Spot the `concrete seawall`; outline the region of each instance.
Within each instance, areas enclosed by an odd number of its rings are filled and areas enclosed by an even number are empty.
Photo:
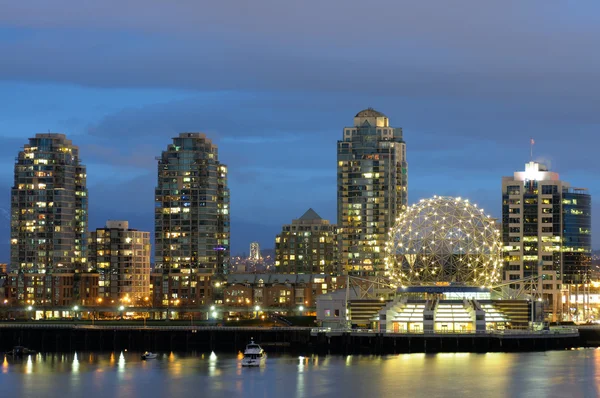
[[[345,354],[389,354],[412,353],[463,352],[510,352],[560,350],[578,347],[580,343],[578,335],[510,335],[484,334],[420,334],[404,335],[371,333],[373,334],[343,333],[338,335],[329,336],[322,334],[316,336],[313,345],[315,352]]]
[[[48,325],[30,323],[20,324],[0,325],[0,351],[8,351],[18,344],[40,352],[99,351],[117,351],[124,350],[139,351],[226,352],[235,353],[243,349],[251,338],[263,345],[268,352],[289,352],[305,354],[368,354],[379,355],[403,353],[469,352],[500,352],[558,350],[579,347],[590,343],[581,340],[578,334],[567,333],[481,334],[391,334],[372,332],[336,332],[332,333],[316,332],[308,328],[201,327],[183,326],[154,326],[145,328],[134,326]],[[600,343],[600,329],[592,334]]]

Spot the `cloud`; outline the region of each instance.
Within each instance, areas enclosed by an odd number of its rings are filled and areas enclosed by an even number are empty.
[[[411,200],[436,194],[468,196],[494,214],[499,212],[500,178],[522,168],[529,159],[529,138],[535,136],[534,158],[549,161],[572,185],[597,187],[596,139],[600,118],[595,106],[600,100],[600,54],[594,50],[600,30],[596,20],[600,4],[587,0],[580,1],[575,8],[563,3],[459,0],[451,3],[377,0],[368,3],[356,0],[308,0],[300,2],[224,0],[219,2],[141,0],[90,2],[32,0],[2,4],[0,18],[0,80],[30,82],[30,90],[6,89],[0,125],[4,135],[0,154],[5,160],[1,182],[7,190],[11,183],[13,158],[28,137],[8,138],[12,133],[61,126],[80,148],[82,159],[88,166],[91,214],[98,225],[107,217],[131,217],[144,228],[151,228],[157,156],[180,131],[203,131],[219,145],[220,160],[229,166],[233,219],[247,226],[235,228],[234,247],[265,231],[251,231],[263,225],[271,232],[311,207],[319,207],[323,217],[336,221],[336,142],[356,111],[371,106],[389,115],[392,126],[403,127],[409,163],[409,195]]]
[[[369,4],[370,13],[364,13],[364,1],[306,1],[292,5],[270,0],[259,0],[249,5],[244,1],[225,1],[206,4],[189,1],[170,2],[131,0],[127,4],[104,2],[102,7],[62,0],[49,4],[39,0],[25,6],[12,2],[6,5],[0,18],[8,28],[5,35],[13,39],[0,41],[0,52],[12,55],[5,59],[0,70],[4,79],[48,80],[109,87],[166,87],[201,90],[259,90],[336,92],[387,95],[402,95],[413,98],[457,98],[488,101],[500,100],[522,105],[537,101],[553,105],[556,111],[565,106],[568,111],[598,98],[600,55],[592,51],[599,29],[591,15],[600,10],[600,6],[590,1],[580,2],[577,8],[537,1],[527,3],[511,1],[500,4],[470,0],[455,1],[451,7],[441,3],[376,0]],[[42,68],[38,67],[40,59],[53,59]],[[356,23],[369,28],[357,30]]]

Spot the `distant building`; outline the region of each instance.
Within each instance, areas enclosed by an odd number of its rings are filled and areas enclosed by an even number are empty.
[[[309,209],[303,216],[295,220],[289,225],[284,225],[281,233],[277,235],[276,240],[275,268],[277,272],[297,274],[331,274],[338,273],[337,260],[336,226],[321,218],[313,209]]]
[[[162,272],[164,279],[161,285],[169,286],[169,292],[163,292],[162,302],[167,303],[172,300],[187,301],[195,301],[197,296],[196,285],[198,281],[195,275],[200,274],[209,277],[213,274],[226,274],[230,272],[230,235],[229,190],[227,186],[227,167],[218,161],[218,147],[202,133],[180,133],[167,148],[158,159],[158,181],[155,193],[155,272]]]
[[[252,242],[250,245],[250,254],[249,259],[252,261],[260,261],[262,257],[261,258],[260,246],[258,242]]]
[[[79,282],[87,268],[88,192],[86,186],[86,168],[80,161],[78,148],[63,134],[45,133],[32,137],[18,154],[14,169],[14,184],[11,190],[11,248],[10,269],[14,274],[7,280],[9,291],[15,293],[14,298],[18,303],[68,305],[80,299],[86,299],[86,291],[79,291]]]
[[[1,274],[5,273],[4,274],[8,272],[8,264],[6,263],[0,263],[0,274]]]
[[[340,248],[340,263],[347,274],[361,276],[385,274],[385,247],[388,237],[388,231],[394,224],[398,214],[407,207],[407,176],[406,145],[404,141],[401,128],[390,127],[387,116],[370,108],[356,114],[353,126],[344,128],[342,140],[338,141],[337,150],[337,193],[337,219]]]
[[[560,180],[558,173],[549,171],[545,165],[535,162],[528,162],[525,167],[525,171],[517,172],[511,177],[502,177],[502,228],[505,259],[504,264],[504,280],[514,289],[532,289],[542,294],[549,310],[558,315],[563,314],[561,291],[566,285],[588,283],[591,264],[591,197],[587,190],[582,188],[573,188],[566,182]],[[534,277],[542,274],[543,278],[527,283],[518,281],[523,278]]]
[[[107,304],[111,302],[142,305],[150,300],[150,232],[144,232],[129,228],[128,221],[115,221],[111,220],[106,223],[106,228],[99,228],[92,232],[89,247],[89,266],[99,274],[99,297]]]

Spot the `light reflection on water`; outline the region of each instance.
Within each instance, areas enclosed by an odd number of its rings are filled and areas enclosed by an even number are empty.
[[[156,360],[141,361],[139,353],[122,352],[106,353],[40,354],[19,359],[10,357],[2,358],[2,396],[42,396],[49,398],[71,396],[83,396],[90,398],[113,396],[119,397],[178,396],[265,396],[269,397],[390,396],[428,396],[492,397],[521,396],[534,397],[567,396],[571,398],[597,396],[600,383],[600,349],[509,354],[503,353],[475,354],[460,353],[430,354],[405,354],[390,356],[285,356],[269,355],[266,366],[258,368],[242,368],[237,354],[194,354],[160,353]]]

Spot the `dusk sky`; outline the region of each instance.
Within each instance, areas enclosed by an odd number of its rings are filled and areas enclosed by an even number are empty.
[[[179,132],[203,131],[219,145],[219,159],[230,167],[232,253],[248,252],[249,242],[257,239],[264,248],[271,248],[282,225],[300,216],[310,207],[334,224],[336,216],[336,143],[359,110],[372,107],[388,115],[392,127],[403,127],[409,166],[409,202],[436,194],[467,197],[498,218],[501,212],[501,177],[522,169],[530,157],[529,137],[535,138],[534,158],[545,162],[572,186],[589,188],[594,198],[600,198],[598,165],[600,84],[600,1],[491,1],[313,0],[293,1],[271,0],[177,0],[77,1],[55,0],[0,0],[0,155],[0,262],[8,261],[10,196],[15,156],[31,136],[48,131],[65,133],[79,149],[88,174],[90,230],[103,226],[107,219],[127,219],[131,227],[153,232],[154,190],[156,183],[156,157]],[[600,232],[599,201],[594,200],[593,229]],[[594,248],[600,247],[600,235],[595,233]]]

